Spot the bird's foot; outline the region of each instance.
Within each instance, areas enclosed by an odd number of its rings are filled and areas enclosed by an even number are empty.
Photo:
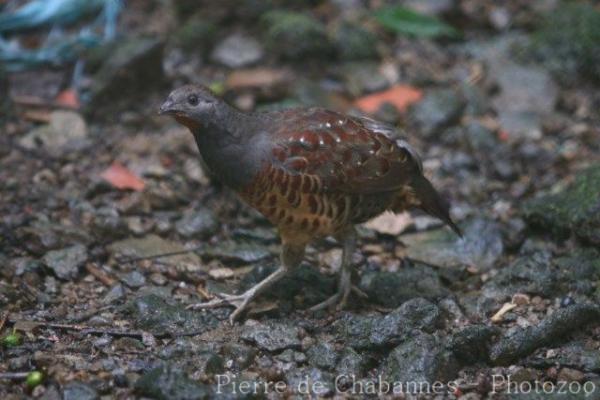
[[[338,292],[326,300],[308,309],[310,312],[314,312],[324,310],[336,305],[336,308],[338,311],[344,309],[346,306],[348,297],[351,292],[355,292],[359,297],[366,298],[368,297],[367,294],[354,285],[348,285],[348,287],[339,287]]]
[[[228,306],[233,306],[236,308],[229,317],[229,320],[231,324],[247,309],[249,303],[255,296],[254,291],[249,290],[239,295],[234,295],[223,293],[216,294],[217,298],[206,302],[193,304],[187,306],[186,309],[194,309],[192,310],[214,308]]]

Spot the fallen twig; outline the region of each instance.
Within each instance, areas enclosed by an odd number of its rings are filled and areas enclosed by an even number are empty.
[[[29,374],[29,372],[13,372],[11,373],[0,373],[0,380],[21,380],[26,379]]]
[[[78,324],[67,324],[53,323],[41,321],[23,320],[16,320],[10,319],[7,321],[12,324],[16,324],[20,323],[27,324],[31,326],[36,326],[71,331],[75,331],[85,335],[87,334],[98,335],[105,335],[121,337],[128,337],[141,338],[147,333],[144,331],[122,331],[110,329],[100,329]],[[174,334],[170,333],[159,334],[154,336],[159,339],[172,337],[172,338],[188,336],[193,336],[201,334],[205,332],[205,330],[199,331],[187,332]]]
[[[184,250],[177,251],[146,256],[126,258],[122,259],[118,259],[119,262],[126,263],[134,262],[138,261],[154,259],[158,258],[174,256],[202,250],[206,246],[203,245]]]
[[[491,318],[491,321],[495,323],[502,321],[504,315],[513,309],[517,307],[517,304],[511,303],[505,303],[500,309],[499,311],[494,314]]]
[[[50,108],[55,109],[77,109],[77,108],[60,102],[54,101],[49,101],[39,97],[31,96],[16,95],[11,96],[12,102],[18,105],[26,106],[31,107]]]
[[[109,287],[112,287],[116,282],[116,280],[114,279],[105,272],[99,268],[93,263],[87,263],[85,267],[87,271],[88,272],[105,285]]]

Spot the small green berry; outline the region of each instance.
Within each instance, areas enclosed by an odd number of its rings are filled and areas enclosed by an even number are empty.
[[[27,386],[31,388],[34,388],[43,382],[43,375],[41,372],[37,371],[33,371],[28,374],[26,378],[26,382]]]
[[[7,347],[14,347],[18,346],[21,342],[21,337],[18,333],[14,332],[2,338],[3,344]]]
[[[214,81],[209,85],[209,89],[215,93],[217,95],[223,95],[226,89],[224,83],[220,81]]]

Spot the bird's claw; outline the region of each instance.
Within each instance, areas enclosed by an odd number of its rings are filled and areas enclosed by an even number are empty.
[[[351,291],[356,293],[359,297],[364,298],[368,298],[368,295],[361,290],[357,287],[353,285],[349,287],[345,288],[340,288],[337,293],[332,296],[326,300],[308,309],[310,312],[314,312],[319,311],[330,308],[331,306],[336,305],[336,310],[339,311],[345,308],[347,304],[347,300],[348,296]]]
[[[228,306],[232,306],[236,308],[229,317],[230,322],[232,325],[235,321],[247,307],[252,297],[248,292],[240,295],[232,295],[224,293],[215,294],[218,298],[202,303],[197,303],[186,306],[186,309],[198,310],[199,309],[207,309]]]

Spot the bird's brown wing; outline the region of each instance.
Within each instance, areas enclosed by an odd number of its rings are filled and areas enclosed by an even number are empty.
[[[403,140],[396,137],[397,133],[393,127],[368,118],[352,117],[330,111],[319,109],[310,109],[281,120],[285,121],[273,136],[273,148],[272,153],[274,165],[293,175],[308,175],[319,183],[316,189],[320,191],[359,194],[370,194],[395,191],[409,184],[414,176],[422,173],[421,163],[414,150]]]

